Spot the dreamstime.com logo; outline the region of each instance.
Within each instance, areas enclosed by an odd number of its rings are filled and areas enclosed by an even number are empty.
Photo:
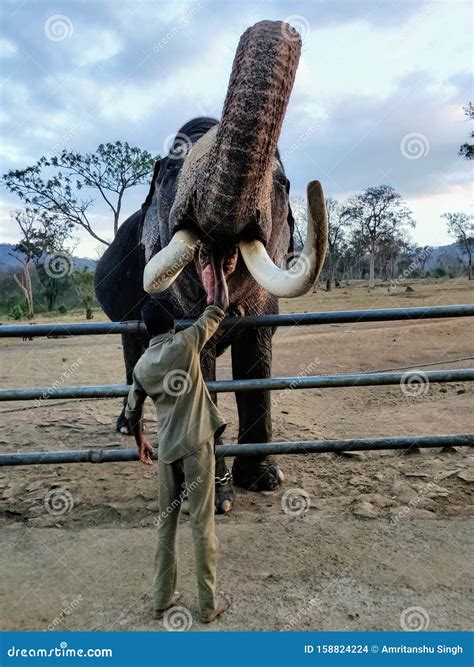
[[[170,632],[183,632],[189,630],[193,624],[193,618],[191,612],[186,607],[180,606],[175,606],[168,610],[164,615],[163,620],[163,624],[166,630]]]
[[[409,133],[402,137],[400,144],[400,150],[403,157],[409,160],[414,160],[425,157],[429,154],[430,146],[428,139],[424,134],[415,132],[413,133]]]
[[[60,279],[64,278],[72,272],[73,266],[73,262],[72,257],[65,253],[57,252],[58,253],[53,253],[47,257],[43,265],[45,273],[51,278],[56,279]]]
[[[301,252],[292,252],[285,255],[282,261],[282,268],[290,273],[294,277],[299,277],[308,276],[311,270],[311,263],[308,257]]]
[[[430,620],[428,612],[424,608],[415,606],[404,609],[401,614],[400,621],[400,625],[403,630],[412,632],[425,631],[428,629]]]
[[[417,370],[409,371],[403,374],[400,381],[400,386],[403,394],[408,397],[419,397],[427,394],[429,390],[429,378],[425,372]]]
[[[169,160],[177,160],[184,159],[190,151],[193,146],[191,138],[187,135],[183,133],[175,134],[171,134],[166,137],[163,143],[163,153],[167,154]]]
[[[311,30],[309,21],[303,15],[290,15],[284,19],[282,26],[282,34],[291,41],[301,38],[302,43],[309,35]],[[299,37],[296,36],[292,31],[288,29],[288,24],[298,33]]]
[[[56,487],[49,490],[46,495],[43,502],[45,508],[48,513],[54,516],[59,516],[70,512],[74,506],[74,500],[72,494],[68,489],[61,487]]]
[[[290,516],[296,517],[297,516],[302,516],[308,512],[310,505],[310,496],[304,489],[296,488],[288,489],[283,495],[281,499],[281,507],[284,513]]]
[[[193,384],[192,378],[189,373],[181,369],[176,369],[166,374],[163,384],[163,388],[166,393],[171,396],[178,396],[183,394],[187,394],[191,391]]]
[[[111,658],[113,653],[111,648],[90,648],[86,649],[80,648],[69,648],[67,642],[63,641],[57,647],[51,648],[17,648],[13,645],[7,649],[7,656],[12,658],[25,657],[49,657],[68,658],[72,657],[105,658]]]
[[[73,25],[70,19],[64,15],[51,15],[46,21],[44,25],[44,33],[48,40],[55,42],[59,42],[72,37],[73,31]]]

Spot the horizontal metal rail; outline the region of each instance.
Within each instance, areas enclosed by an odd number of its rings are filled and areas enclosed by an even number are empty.
[[[326,388],[367,386],[409,384],[413,382],[427,385],[430,383],[474,381],[474,368],[470,369],[423,371],[412,370],[403,372],[389,372],[289,377],[237,380],[210,381],[206,383],[209,390],[216,393],[268,390],[285,390],[313,388]],[[55,399],[85,399],[123,397],[128,396],[130,385],[116,385],[57,387],[52,386],[47,387],[0,389],[0,401],[40,400]]]
[[[279,327],[284,326],[299,326],[346,323],[378,322],[400,320],[412,320],[474,316],[474,304],[447,306],[358,310],[306,313],[280,314],[238,317],[232,316],[225,318],[221,324],[225,328]],[[145,330],[142,322],[138,321],[119,322],[71,323],[14,325],[0,326],[0,338],[17,337],[102,335],[109,334],[138,333]],[[192,324],[193,320],[177,320],[177,329],[186,328]]]
[[[334,452],[382,450],[405,450],[413,447],[426,448],[456,446],[474,446],[474,434],[464,434],[462,435],[427,436],[393,437],[338,440],[315,440],[296,442],[279,442],[244,444],[219,445],[215,448],[217,457],[300,454]],[[7,466],[46,464],[93,463],[129,462],[138,460],[137,449],[93,449],[15,453],[0,453],[0,467]],[[158,459],[158,450],[155,449],[153,458]]]

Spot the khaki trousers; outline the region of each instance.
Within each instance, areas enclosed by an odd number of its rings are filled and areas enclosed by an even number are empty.
[[[156,611],[169,607],[176,586],[177,564],[176,536],[183,492],[182,483],[186,485],[194,546],[200,611],[201,617],[205,617],[216,608],[215,590],[216,586],[217,540],[215,534],[214,508],[215,498],[215,471],[214,438],[202,444],[195,453],[170,464],[159,461],[159,496],[158,543],[155,560],[155,583],[154,604]]]

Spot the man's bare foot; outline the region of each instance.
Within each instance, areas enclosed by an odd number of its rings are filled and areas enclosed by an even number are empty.
[[[206,623],[210,623],[216,619],[222,614],[229,609],[230,603],[221,597],[218,601],[216,608],[209,614],[205,617],[201,617],[201,622]]]
[[[155,620],[159,620],[163,617],[167,610],[176,605],[178,601],[179,601],[181,597],[181,593],[177,591],[173,594],[170,604],[165,608],[163,609],[155,609],[153,613],[153,617]]]

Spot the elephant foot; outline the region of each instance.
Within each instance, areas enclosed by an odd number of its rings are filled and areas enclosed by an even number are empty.
[[[232,477],[232,473],[228,470],[224,460],[219,458],[216,462],[215,491],[215,510],[217,514],[227,514],[232,509],[235,497]]]
[[[131,429],[129,420],[125,418],[123,413],[117,418],[116,425],[116,431],[124,435],[133,435],[132,429]],[[147,426],[142,422],[142,430],[144,434],[147,430]]]
[[[129,421],[125,417],[123,413],[122,412],[117,419],[116,424],[116,431],[124,435],[132,435],[132,431],[130,427]]]
[[[276,489],[284,480],[284,475],[275,461],[271,458],[260,459],[256,460],[250,457],[236,457],[234,461],[232,470],[235,483],[241,487],[253,491],[270,491]]]

